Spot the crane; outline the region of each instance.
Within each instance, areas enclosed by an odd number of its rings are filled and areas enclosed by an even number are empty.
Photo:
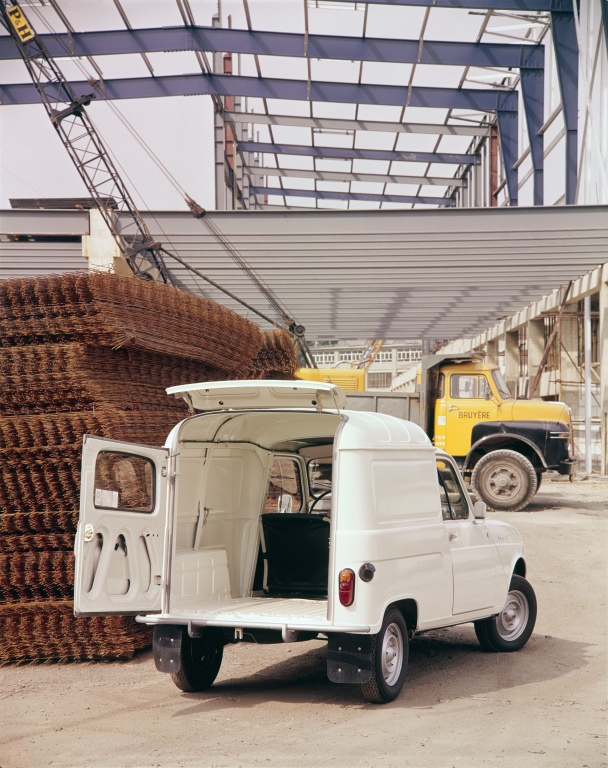
[[[125,259],[134,274],[145,278],[159,280],[167,284],[174,284],[163,259],[161,244],[154,241],[144,220],[119,174],[95,127],[84,109],[97,97],[94,92],[78,96],[64,76],[57,64],[49,55],[18,4],[10,0],[0,0],[0,20],[14,40],[53,126],[61,139],[89,193]],[[118,225],[117,212],[121,213],[121,226]],[[99,87],[98,82],[90,81],[93,87]]]
[[[206,225],[223,248],[248,275],[265,296],[282,319],[283,327],[187,264],[175,254],[165,251],[161,243],[154,241],[148,228],[85,109],[97,97],[94,92],[84,95],[77,95],[55,61],[51,58],[20,7],[14,0],[0,0],[0,21],[14,40],[51,121],[121,252],[135,275],[172,284],[173,280],[164,262],[163,253],[171,257],[221,291],[277,328],[285,327],[294,340],[305,362],[315,368],[316,363],[304,335],[306,329],[287,310],[270,289],[256,274],[212,222],[205,218],[207,213],[193,200],[186,195],[186,201],[195,217],[205,219]],[[100,88],[99,81],[89,80],[93,88]],[[119,226],[116,211],[121,213]]]

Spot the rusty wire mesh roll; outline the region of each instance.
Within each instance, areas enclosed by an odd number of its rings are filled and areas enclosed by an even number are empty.
[[[72,413],[20,415],[16,416],[0,416],[0,451],[9,448],[31,448],[81,444],[83,435],[88,434],[114,439],[156,445],[163,445],[169,431],[182,416],[173,409],[140,409],[136,411],[110,410],[95,410]]]
[[[22,450],[15,451],[9,450],[3,451],[0,460],[0,510],[5,513],[36,511],[57,511],[79,507],[81,458],[80,449],[72,447],[71,450],[61,448]]]
[[[67,533],[43,532],[34,534],[0,535],[0,553],[10,556],[13,553],[18,552],[22,553],[41,552],[46,552],[71,549],[74,545],[75,533]]]
[[[217,303],[170,286],[146,280],[101,273],[67,273],[48,277],[14,279],[0,282],[0,337],[4,346],[80,341],[91,345],[118,348],[124,347],[192,359],[235,374],[246,373],[261,344],[261,333],[255,324]]]
[[[68,511],[64,510],[47,512],[41,511],[4,513],[0,515],[0,536],[10,537],[14,535],[31,534],[67,534],[73,540],[79,517],[79,509]],[[2,546],[0,541],[0,552]]]
[[[0,556],[0,602],[17,602],[29,600],[60,599],[68,599],[73,597],[74,574],[74,551],[37,551],[35,552],[15,552]]]
[[[248,373],[248,378],[257,379],[294,379],[296,372],[299,367],[295,348],[292,338],[286,331],[278,330],[262,332],[262,344],[256,356]]]
[[[132,618],[119,616],[105,617],[74,617],[72,601],[66,600],[49,602],[15,603],[0,605],[0,664],[13,663],[37,663],[50,661],[103,660],[130,659],[136,651],[150,647],[152,639],[152,628],[138,624]]]
[[[225,373],[194,361],[131,350],[110,350],[76,343],[66,344],[38,345],[0,349],[0,373],[3,383],[0,393],[0,412],[13,414],[69,412],[86,411],[94,408],[130,410],[147,409],[172,409],[187,416],[185,402],[166,395],[165,389],[170,386],[195,382],[221,380]]]

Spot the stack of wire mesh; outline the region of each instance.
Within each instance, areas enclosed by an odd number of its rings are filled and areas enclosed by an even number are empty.
[[[211,301],[165,285],[117,275],[72,273],[48,277],[10,280],[0,283],[0,604],[0,663],[127,658],[151,643],[150,629],[128,617],[73,617],[74,539],[78,517],[82,436],[86,433],[123,441],[162,445],[170,429],[188,413],[184,402],[167,396],[164,388],[185,383],[243,378],[293,378],[297,362],[290,336],[280,331],[264,333],[252,322]]]

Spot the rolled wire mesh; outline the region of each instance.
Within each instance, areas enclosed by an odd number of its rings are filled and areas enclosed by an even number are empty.
[[[119,440],[156,445],[162,445],[168,433],[180,417],[173,409],[140,409],[136,411],[106,410],[101,409],[93,411],[83,411],[76,413],[40,414],[9,416],[0,416],[0,450],[21,448],[56,447],[67,445],[81,445],[84,433]]]
[[[5,513],[64,510],[68,508],[78,509],[79,503],[81,458],[80,447],[68,446],[66,448],[46,449],[41,448],[3,451],[0,460],[0,510]]]
[[[65,534],[71,537],[73,541],[79,516],[79,509],[68,511],[64,510],[48,512],[40,511],[6,513],[0,514],[0,535],[8,539],[14,535],[33,534],[53,534],[58,535]],[[0,540],[0,551],[5,547],[3,540]]]
[[[293,379],[299,366],[296,351],[292,338],[286,331],[278,330],[262,332],[262,344],[256,356],[248,373],[248,378],[257,379]]]
[[[0,349],[0,373],[3,383],[0,393],[0,413],[69,412],[90,410],[94,408],[135,410],[143,408],[172,409],[187,414],[185,402],[166,395],[165,389],[174,385],[204,381],[222,380],[227,373],[195,361],[132,350],[112,350],[75,343],[65,344],[37,345]]]
[[[59,661],[130,659],[135,651],[150,647],[152,638],[152,628],[138,624],[132,618],[119,616],[101,617],[74,617],[73,604],[69,599],[41,602],[0,604],[0,664]]]
[[[47,277],[14,279],[0,282],[0,336],[3,346],[10,346],[77,341],[96,346],[134,349],[188,358],[235,374],[246,373],[261,344],[261,334],[257,325],[215,302],[156,282],[102,273],[68,273]]]
[[[9,555],[0,555],[0,603],[50,599],[69,599],[73,597],[74,574],[74,551],[31,551],[29,552],[13,552]]]

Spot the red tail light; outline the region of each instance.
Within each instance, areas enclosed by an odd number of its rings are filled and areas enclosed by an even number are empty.
[[[355,573],[350,569],[342,569],[339,574],[339,597],[340,603],[344,606],[351,606],[354,600],[355,580]]]

